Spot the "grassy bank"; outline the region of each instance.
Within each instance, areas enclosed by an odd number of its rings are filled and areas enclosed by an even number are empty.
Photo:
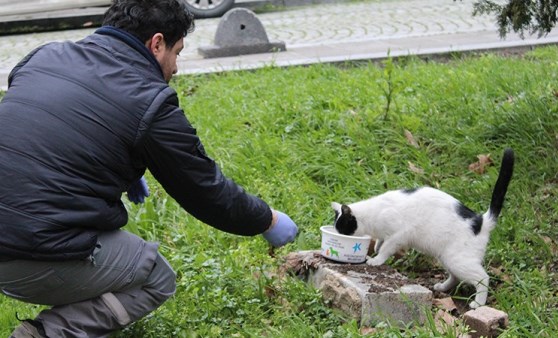
[[[283,69],[271,67],[250,72],[178,77],[174,83],[187,116],[198,130],[207,151],[221,166],[225,174],[274,207],[287,213],[299,224],[300,232],[296,242],[276,251],[276,257],[269,257],[267,243],[261,238],[238,237],[217,231],[197,221],[181,210],[148,174],[152,195],[142,207],[130,206],[130,223],[126,228],[148,239],[161,242],[161,249],[178,273],[178,290],[176,296],[157,311],[117,336],[126,337],[355,337],[361,334],[358,324],[324,303],[319,292],[295,278],[279,278],[276,273],[282,256],[292,251],[320,248],[319,227],[332,222],[331,201],[354,202],[391,189],[429,185],[450,193],[479,213],[487,209],[504,147],[512,147],[516,153],[516,168],[499,224],[492,234],[485,261],[492,280],[489,305],[509,313],[510,325],[503,337],[552,337],[558,333],[558,282],[556,256],[558,249],[558,175],[558,49],[550,47],[536,50],[520,57],[506,58],[492,55],[455,59],[444,63],[426,62],[411,58],[382,64],[339,67],[324,65]],[[14,302],[2,296],[0,300],[0,336],[7,336],[16,323],[15,312],[21,317],[30,317],[41,308]],[[457,336],[456,330],[442,334],[431,322],[402,331],[381,324],[375,334],[379,337],[409,337]],[[439,269],[433,261],[411,251],[403,260],[387,262],[411,276],[417,270]],[[479,175],[467,167],[481,154],[490,154],[495,164]]]

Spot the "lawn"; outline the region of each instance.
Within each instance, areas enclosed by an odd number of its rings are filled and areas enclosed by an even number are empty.
[[[177,77],[173,82],[186,115],[198,131],[208,153],[219,163],[225,174],[276,208],[289,214],[301,229],[295,242],[275,251],[273,258],[263,237],[240,237],[220,232],[198,221],[180,209],[147,172],[152,195],[142,206],[128,204],[131,219],[126,229],[161,243],[161,249],[178,273],[177,294],[154,313],[121,332],[115,337],[357,337],[363,335],[358,323],[325,303],[319,291],[293,276],[280,276],[277,272],[287,252],[320,248],[320,226],[332,223],[331,201],[351,203],[392,189],[429,185],[446,191],[477,212],[486,212],[504,148],[512,147],[516,154],[515,171],[498,225],[492,234],[484,262],[492,279],[488,305],[509,313],[510,324],[500,337],[555,337],[558,333],[558,203],[558,48],[545,47],[517,56],[481,55],[455,55],[443,61],[426,61],[411,57],[374,63],[283,68],[269,67],[253,71]],[[379,323],[370,337],[456,337],[462,329],[436,329],[430,311],[428,323],[402,329]],[[16,322],[15,314],[22,318],[35,315],[41,308],[1,298],[0,303],[0,336],[8,336]],[[435,262],[414,251],[399,259],[386,262],[410,276],[418,270],[440,269]],[[494,163],[481,173],[470,170],[469,165],[488,153]]]

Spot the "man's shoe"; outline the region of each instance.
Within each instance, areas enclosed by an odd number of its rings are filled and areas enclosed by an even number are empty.
[[[10,338],[47,338],[45,331],[42,324],[38,321],[29,319],[22,321],[20,325],[12,332]]]

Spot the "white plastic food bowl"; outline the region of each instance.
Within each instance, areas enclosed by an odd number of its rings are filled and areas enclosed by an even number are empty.
[[[320,229],[322,234],[321,255],[329,259],[340,262],[349,263],[361,263],[366,261],[367,252],[371,241],[371,237],[367,235],[360,237],[343,235],[337,232],[337,230],[332,226],[322,226]]]

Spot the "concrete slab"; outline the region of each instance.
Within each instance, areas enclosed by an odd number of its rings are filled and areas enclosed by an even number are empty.
[[[319,250],[294,252],[287,256],[285,270],[295,271],[296,274],[321,291],[325,300],[335,307],[359,321],[361,326],[373,326],[381,322],[388,322],[392,325],[406,326],[424,323],[427,312],[431,310],[433,298],[432,291],[420,285],[414,283],[405,276],[387,266],[373,267],[366,264],[346,264],[330,261],[321,256]]]

